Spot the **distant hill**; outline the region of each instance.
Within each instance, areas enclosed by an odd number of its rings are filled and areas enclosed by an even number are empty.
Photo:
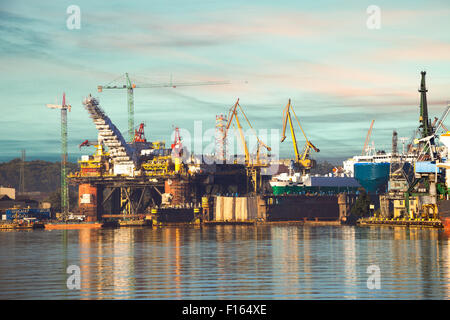
[[[27,192],[38,191],[48,193],[56,191],[60,188],[60,174],[61,166],[60,162],[51,162],[39,160],[35,160],[33,161],[26,161],[24,169],[25,181],[25,191]],[[20,183],[20,177],[21,159],[13,159],[12,161],[0,163],[0,185],[10,187],[14,187],[18,192]],[[67,169],[69,173],[77,171],[78,165],[79,164],[67,162]]]
[[[56,211],[60,211],[60,162],[52,162],[40,160],[26,161],[24,169],[25,177],[25,192],[32,192],[36,191],[48,194],[47,201],[51,202],[53,207]],[[0,163],[0,186],[11,187],[15,187],[18,193],[20,182],[20,177],[21,159],[13,159],[12,161]],[[317,167],[310,171],[313,174],[327,174],[337,165],[324,161],[318,161]],[[77,208],[78,191],[76,186],[70,186],[69,190],[70,198],[70,208]],[[78,163],[67,162],[68,173],[78,171]]]
[[[58,191],[60,187],[60,162],[53,162],[38,160],[26,161],[24,170],[25,174],[25,191],[29,192],[36,191],[47,193]],[[21,160],[17,158],[7,162],[0,163],[0,185],[4,186],[13,187],[19,190],[19,187]],[[326,161],[318,161],[317,167],[311,170],[311,174],[323,174],[330,173],[333,168],[337,165]],[[78,163],[67,162],[68,173],[78,171]]]

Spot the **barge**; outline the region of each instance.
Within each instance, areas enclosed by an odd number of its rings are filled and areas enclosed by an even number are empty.
[[[100,228],[102,227],[102,223],[98,222],[71,222],[67,223],[63,222],[53,222],[49,223],[44,223],[45,229],[51,230],[60,229],[58,230],[65,229],[95,229]]]
[[[414,219],[408,218],[410,219],[404,218],[383,218],[371,217],[369,218],[365,218],[357,220],[357,224],[361,226],[392,226],[415,227],[421,227],[436,228],[440,229],[445,227],[441,219],[430,219],[418,218]]]

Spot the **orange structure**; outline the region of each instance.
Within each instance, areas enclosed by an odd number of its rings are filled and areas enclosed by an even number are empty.
[[[189,182],[178,179],[169,179],[165,180],[165,193],[168,193],[172,195],[172,200],[171,204],[174,205],[178,205],[185,204],[191,201],[190,189]]]
[[[97,222],[93,223],[87,223],[82,222],[78,223],[51,223],[45,224],[45,229],[54,230],[58,230],[65,229],[63,230],[72,229],[95,229],[100,228],[102,227],[102,223]]]
[[[81,214],[85,215],[87,222],[93,222],[98,221],[97,206],[97,188],[90,184],[79,184],[79,199],[78,203],[79,205],[79,210]]]

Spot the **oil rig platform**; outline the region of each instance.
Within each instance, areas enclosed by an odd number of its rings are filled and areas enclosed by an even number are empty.
[[[175,129],[175,140],[168,149],[163,141],[147,141],[144,134],[144,124],[140,125],[132,141],[127,143],[118,129],[100,106],[97,99],[90,95],[82,102],[98,131],[98,139],[94,141],[85,140],[80,146],[95,146],[96,150],[93,155],[83,155],[79,161],[80,171],[67,176],[71,185],[78,185],[79,195],[79,213],[85,216],[88,222],[116,219],[127,220],[150,219],[162,221],[177,221],[210,220],[212,216],[213,195],[222,194],[246,195],[263,192],[270,176],[260,174],[268,165],[258,160],[257,164],[250,160],[247,151],[245,161],[235,161],[231,163],[223,161],[203,161],[202,156],[190,155],[187,149],[183,147],[178,128]],[[217,126],[223,140],[233,118],[237,120],[237,104],[232,108],[230,120],[225,125],[223,117],[216,118],[222,125]]]

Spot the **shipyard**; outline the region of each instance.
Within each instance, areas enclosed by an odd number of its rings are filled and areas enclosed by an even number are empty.
[[[93,153],[80,157],[78,171],[69,173],[63,164],[68,152],[64,124],[62,132],[61,211],[55,218],[31,210],[27,216],[23,210],[15,218],[10,209],[3,218],[11,223],[3,223],[2,228],[11,229],[16,221],[22,221],[16,228],[48,228],[161,226],[176,223],[197,224],[226,223],[268,223],[272,221],[327,221],[342,224],[409,226],[444,228],[449,226],[450,201],[448,195],[447,163],[450,132],[446,131],[444,123],[450,108],[446,107],[441,118],[429,119],[427,103],[426,72],[422,71],[420,84],[419,126],[402,151],[398,150],[397,132],[393,132],[391,153],[377,152],[369,142],[375,121],[372,121],[364,143],[362,155],[350,158],[328,175],[320,176],[310,174],[316,163],[311,154],[321,152],[307,137],[294,110],[290,99],[283,111],[281,143],[286,139],[286,130],[289,130],[294,153],[293,159],[280,160],[271,158],[271,148],[259,138],[238,99],[229,109],[227,114],[215,115],[215,155],[195,155],[185,147],[178,128],[173,131],[174,141],[167,148],[164,141],[146,141],[144,121],[134,130],[133,112],[129,113],[128,143],[100,105],[99,99],[90,95],[82,102],[98,133],[97,138],[80,141],[79,148],[95,149]],[[365,217],[359,219],[351,214],[351,209],[357,202],[362,190],[370,199]],[[78,212],[68,213],[68,184],[78,187]],[[244,155],[227,153],[227,140],[234,128]],[[242,125],[244,120],[255,136],[256,152],[251,154]],[[126,74],[127,85],[122,86],[128,91],[128,110],[133,110],[133,85]],[[294,125],[298,125],[305,139],[304,150],[300,153]],[[65,104],[65,94],[61,106],[47,105],[52,108],[60,108],[63,122],[72,106]],[[36,219],[35,226],[23,223],[24,218]],[[220,81],[196,85],[221,85]],[[99,86],[97,91],[102,92],[104,86]],[[73,221],[74,213],[79,222]]]
[[[0,7],[2,72],[0,138],[0,300],[152,300],[145,311],[165,311],[167,318],[239,316],[264,312],[264,316],[279,318],[281,309],[272,300],[290,300],[297,315],[302,300],[450,300],[450,72],[448,35],[450,6],[442,1],[368,4],[353,0],[338,4],[327,0],[317,2],[269,1],[243,4],[234,0],[225,1],[116,3],[80,1],[76,4],[21,0]],[[157,305],[162,300],[179,300],[177,304]]]

